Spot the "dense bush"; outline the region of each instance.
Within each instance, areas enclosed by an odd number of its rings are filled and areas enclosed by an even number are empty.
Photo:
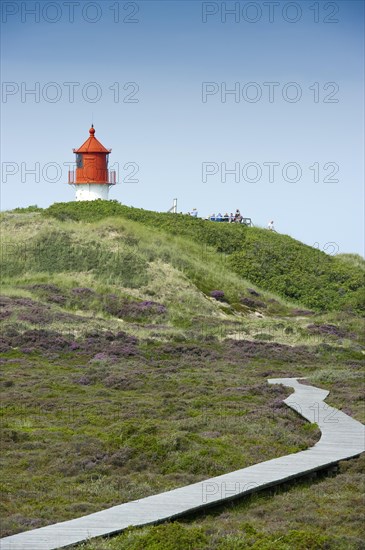
[[[224,291],[218,290],[214,290],[210,292],[210,296],[218,301],[224,301],[224,295],[225,297]]]
[[[163,315],[167,310],[165,306],[159,303],[152,301],[134,301],[123,299],[121,299],[114,295],[109,295],[105,297],[104,310],[111,315],[125,320],[137,322],[147,319],[153,319],[154,317]]]
[[[347,264],[341,260],[297,241],[286,235],[278,235],[264,230],[254,229],[246,233],[244,245],[240,250],[233,253],[229,259],[230,264],[237,273],[261,287],[318,310],[328,310],[345,309],[359,312],[364,310],[364,275],[362,269]]]
[[[30,205],[30,206],[22,208],[20,207],[14,209],[13,212],[18,213],[25,213],[42,212],[40,211],[44,210],[36,205]]]

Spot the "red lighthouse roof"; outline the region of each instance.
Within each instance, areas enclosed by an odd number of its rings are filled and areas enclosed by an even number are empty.
[[[81,147],[77,149],[73,149],[73,153],[100,153],[109,154],[111,151],[111,149],[106,149],[95,137],[95,130],[93,124],[89,131],[90,136],[81,146]]]

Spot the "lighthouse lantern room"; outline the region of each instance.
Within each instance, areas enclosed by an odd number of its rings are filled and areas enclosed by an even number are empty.
[[[93,124],[89,131],[89,137],[79,149],[72,149],[76,156],[76,169],[69,172],[68,183],[76,188],[76,201],[87,201],[99,199],[108,200],[109,187],[116,184],[116,171],[108,171],[108,157],[112,149],[106,149],[95,137],[95,130]]]

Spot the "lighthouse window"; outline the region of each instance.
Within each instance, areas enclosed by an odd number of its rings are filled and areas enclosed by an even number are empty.
[[[76,154],[76,164],[77,168],[82,168],[83,166],[83,158],[81,154]]]

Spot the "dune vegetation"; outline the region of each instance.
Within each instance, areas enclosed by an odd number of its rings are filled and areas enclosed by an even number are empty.
[[[177,487],[310,447],[321,437],[317,426],[306,422],[282,403],[290,389],[266,384],[269,377],[302,376],[315,385],[331,390],[327,402],[364,423],[365,419],[362,366],[364,337],[363,313],[364,260],[356,255],[328,256],[287,236],[233,224],[214,223],[181,215],[163,214],[126,207],[114,201],[55,204],[45,210],[34,207],[2,213],[1,345],[2,359],[2,536],[81,516],[110,506]],[[170,550],[187,549],[359,549],[364,547],[362,457],[340,464],[338,471],[238,501],[199,515],[163,525],[130,530],[109,540],[91,541],[80,546],[86,549]]]

